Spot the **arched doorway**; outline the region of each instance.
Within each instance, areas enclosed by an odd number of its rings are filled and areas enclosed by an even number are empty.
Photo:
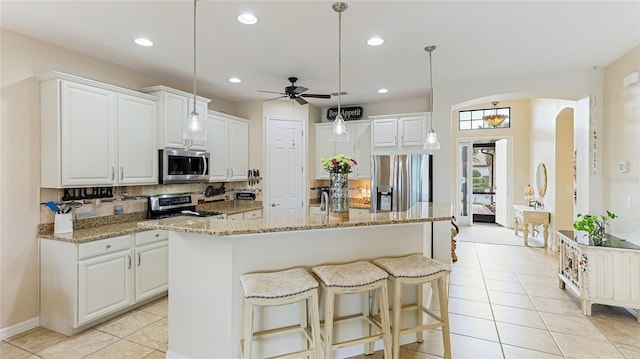
[[[556,115],[555,154],[555,174],[554,178],[555,186],[555,207],[554,220],[556,229],[572,229],[574,215],[575,201],[575,157],[574,134],[574,108],[565,108]]]

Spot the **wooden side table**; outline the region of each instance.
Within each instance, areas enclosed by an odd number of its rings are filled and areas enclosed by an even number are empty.
[[[523,229],[524,245],[528,246],[529,225],[542,225],[543,227],[544,247],[547,248],[548,238],[548,228],[550,221],[550,212],[541,210],[537,210],[531,207],[520,205],[514,205],[515,233],[517,236],[519,225],[522,225]]]

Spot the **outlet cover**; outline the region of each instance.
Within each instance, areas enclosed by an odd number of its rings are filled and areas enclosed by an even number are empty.
[[[631,196],[622,196],[621,199],[621,207],[623,208],[630,209],[631,207]]]

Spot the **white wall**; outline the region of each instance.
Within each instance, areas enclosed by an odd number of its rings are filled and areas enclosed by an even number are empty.
[[[604,154],[600,156],[602,164],[603,182],[603,209],[609,209],[621,217],[611,222],[610,232],[640,244],[640,147],[638,143],[640,139],[640,82],[624,86],[623,79],[630,74],[640,72],[640,45],[605,69],[604,92],[604,126],[600,127],[600,136],[603,140]],[[625,173],[618,172],[618,163],[622,161],[627,161],[629,170]],[[629,197],[631,201],[631,208],[622,208],[622,197]]]

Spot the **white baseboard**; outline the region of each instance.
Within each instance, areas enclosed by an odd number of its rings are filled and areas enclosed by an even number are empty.
[[[39,317],[35,317],[26,321],[13,325],[9,327],[3,328],[0,329],[0,340],[3,340],[13,336],[29,330],[35,328],[39,326]]]

